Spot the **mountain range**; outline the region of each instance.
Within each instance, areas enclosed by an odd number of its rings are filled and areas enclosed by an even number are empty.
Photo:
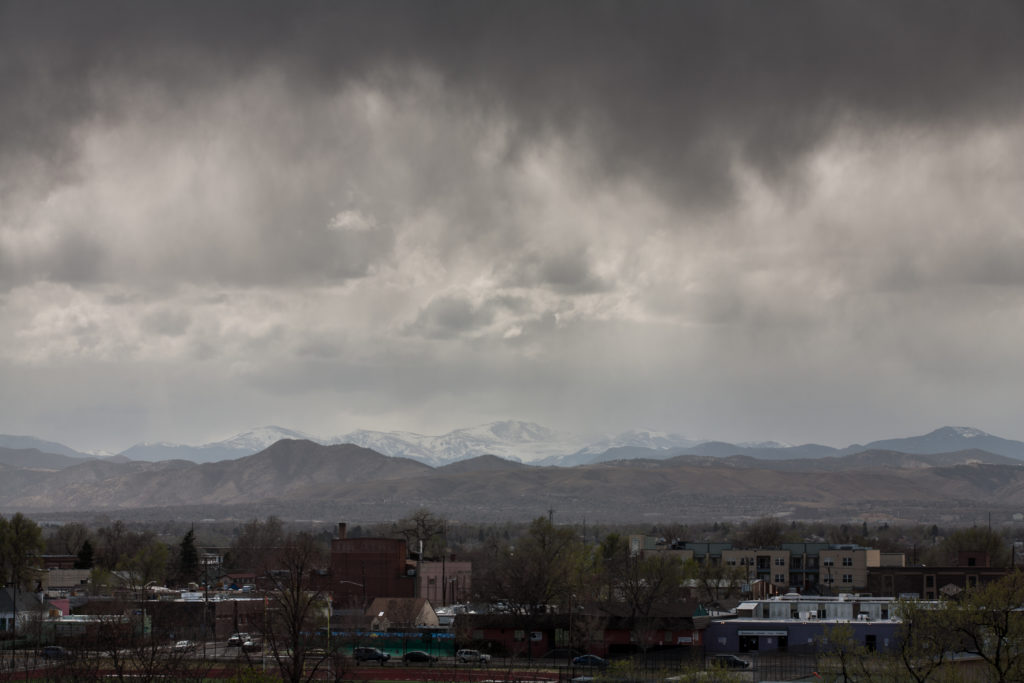
[[[86,512],[179,519],[246,519],[274,514],[289,519],[366,522],[391,521],[424,506],[454,521],[487,522],[527,520],[556,510],[560,520],[586,523],[735,521],[773,515],[794,519],[863,519],[944,524],[969,523],[993,514],[996,523],[1013,519],[1024,507],[1024,462],[978,449],[928,455],[871,449],[836,457],[767,460],[744,455],[727,456],[683,455],[660,459],[638,458],[567,467],[536,466],[485,455],[434,468],[409,458],[387,456],[355,445],[325,445],[288,438],[255,454],[232,460],[198,464],[179,459],[154,462],[74,458],[74,465],[58,459],[26,467],[41,451],[0,448],[0,511],[80,517]]]
[[[501,421],[432,436],[400,431],[387,432],[360,430],[325,439],[318,439],[298,431],[272,426],[252,430],[221,441],[196,446],[176,443],[139,443],[117,454],[118,458],[152,462],[175,459],[204,463],[240,458],[257,453],[282,439],[307,440],[325,445],[354,444],[388,456],[407,458],[435,467],[483,455],[494,455],[508,460],[539,465],[566,467],[633,458],[664,459],[686,454],[719,457],[742,455],[763,459],[784,460],[843,456],[868,450],[883,450],[925,454],[977,450],[1024,460],[1024,442],[1004,439],[970,427],[945,427],[920,436],[880,440],[838,448],[817,444],[788,445],[771,442],[743,444],[690,439],[678,434],[638,430],[593,440],[552,430],[533,423],[518,421]],[[33,437],[0,435],[0,448],[28,449],[75,458],[96,457],[60,444]]]
[[[975,522],[984,514],[996,513],[997,520],[1016,519],[1024,508],[1024,444],[963,427],[945,427],[918,437],[882,440],[840,449],[820,445],[740,444],[689,442],[677,435],[637,431],[586,444],[531,423],[500,422],[432,437],[400,432],[355,432],[345,437],[374,445],[316,443],[295,431],[269,427],[198,447],[170,444],[138,445],[115,456],[94,456],[33,437],[0,436],[0,510],[57,514],[86,511],[167,517],[242,519],[277,514],[284,518],[365,521],[390,520],[424,506],[455,520],[492,521],[528,519],[553,509],[574,520],[611,521],[739,520],[766,515],[819,519],[879,519],[933,523]]]

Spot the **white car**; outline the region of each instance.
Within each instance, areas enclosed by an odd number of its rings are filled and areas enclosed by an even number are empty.
[[[241,646],[244,642],[251,639],[249,633],[239,632],[232,634],[228,639],[226,644],[230,647]]]
[[[461,649],[456,654],[456,659],[462,663],[480,663],[484,664],[489,662],[492,657],[488,654],[479,652],[478,650],[466,649]]]

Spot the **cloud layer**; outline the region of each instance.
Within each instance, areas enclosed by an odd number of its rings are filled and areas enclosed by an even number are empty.
[[[844,442],[965,423],[1016,438],[1024,273],[1024,163],[1024,15],[1016,3],[330,3],[60,3],[0,2],[0,333],[0,431],[64,439],[79,447],[122,448],[137,439],[204,440],[272,421],[326,436],[360,427],[440,432],[490,419],[519,418],[590,432],[645,426],[716,438]]]

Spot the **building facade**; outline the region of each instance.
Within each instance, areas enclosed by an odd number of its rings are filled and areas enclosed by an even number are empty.
[[[898,603],[894,599],[853,596],[829,597],[796,596],[744,602],[739,607],[735,618],[713,617],[703,639],[708,652],[806,652],[815,650],[828,636],[830,629],[841,625],[850,629],[854,642],[870,650],[887,650],[895,646],[901,624],[897,613]]]
[[[318,587],[331,593],[333,605],[338,608],[363,610],[377,597],[414,597],[416,589],[416,564],[409,560],[405,540],[386,538],[347,538],[345,523],[339,523],[337,537],[332,540],[331,546],[330,567],[326,575],[318,578]]]

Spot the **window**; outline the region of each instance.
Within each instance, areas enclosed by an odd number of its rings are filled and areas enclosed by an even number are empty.
[[[786,576],[783,574],[776,574],[774,578],[775,583],[777,583],[782,584],[786,582]]]
[[[726,561],[726,565],[729,566],[736,566],[736,560],[734,559],[730,559]]]
[[[851,557],[843,557],[842,560],[842,566],[847,567],[852,567],[853,565],[853,558]]]
[[[853,575],[851,574],[843,574],[842,576],[842,580],[841,582],[845,584],[852,584],[853,582]]]
[[[978,584],[978,577],[975,575],[969,575],[967,578],[967,586],[970,588],[976,588]]]
[[[925,586],[929,588],[934,587],[935,583],[935,575],[927,575],[925,578]]]
[[[834,558],[830,557],[827,557],[822,559],[822,565],[825,566],[834,566]]]
[[[775,557],[774,562],[775,566],[785,566],[785,559],[782,557]]]

